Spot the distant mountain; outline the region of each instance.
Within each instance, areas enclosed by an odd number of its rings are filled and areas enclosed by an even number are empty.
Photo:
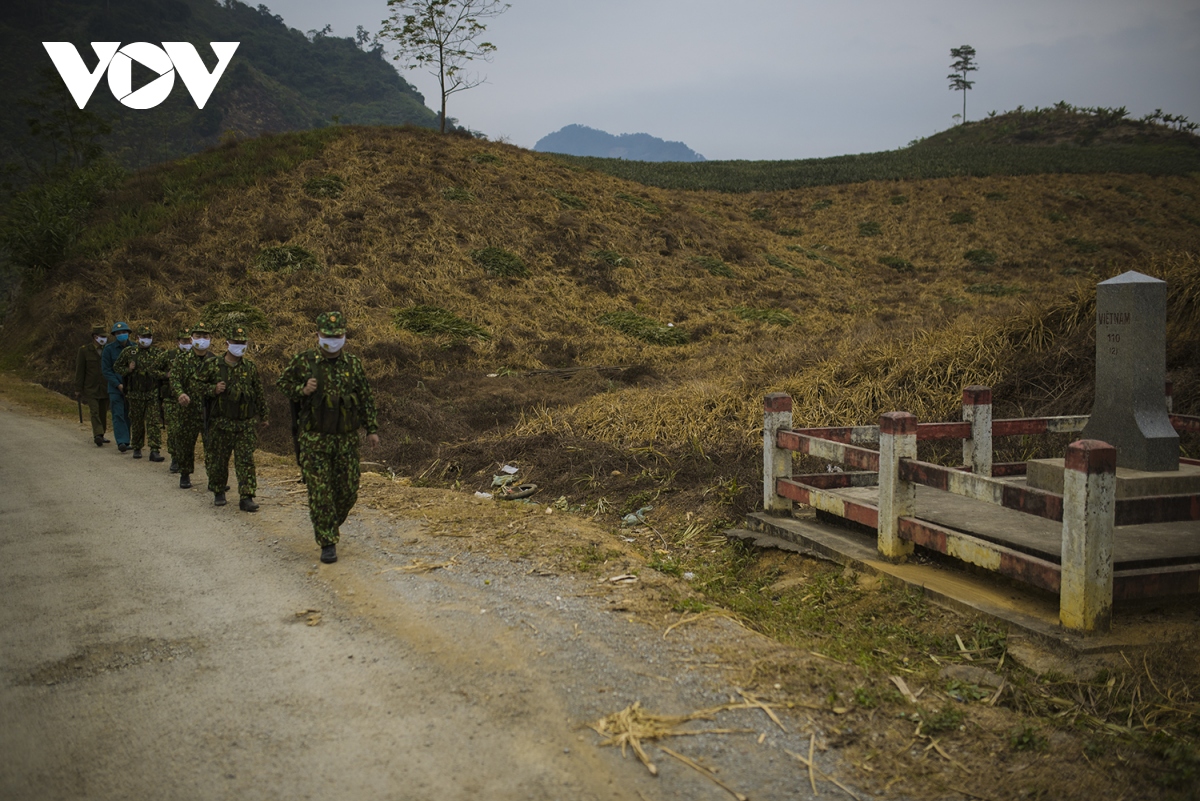
[[[112,133],[99,142],[129,168],[170,160],[218,144],[226,134],[249,136],[342,124],[409,124],[436,128],[437,115],[424,105],[424,98],[400,76],[380,48],[362,50],[353,39],[292,29],[265,5],[251,6],[237,0],[54,0],[2,0],[0,12],[0,105],[8,112],[0,117],[0,162],[15,163],[43,158],[52,138],[30,136],[26,118],[39,118],[52,127],[70,99],[41,41],[72,42],[90,68],[96,61],[89,42],[191,41],[210,70],[215,62],[209,41],[236,41],[240,46],[203,110],[197,109],[180,80],[158,108],[134,111],[117,103],[102,78],[85,109],[112,125]],[[152,76],[134,71],[135,89]]]
[[[704,157],[681,142],[664,140],[644,133],[613,135],[604,131],[573,123],[542,138],[533,146],[536,151],[573,155],[655,162],[692,162],[705,161]]]

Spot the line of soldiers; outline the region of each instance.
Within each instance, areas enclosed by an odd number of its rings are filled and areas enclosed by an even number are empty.
[[[161,462],[162,426],[165,422],[171,473],[179,473],[179,488],[191,489],[197,439],[203,438],[207,482],[215,506],[225,506],[231,454],[238,482],[239,508],[249,513],[258,510],[254,456],[258,429],[267,425],[268,411],[258,367],[245,355],[249,335],[240,325],[226,332],[226,351],[222,356],[211,352],[211,331],[203,323],[177,333],[177,349],[168,351],[155,345],[152,328],[139,327],[136,344],[129,343],[130,326],[120,320],[112,325],[110,342],[101,325],[92,327],[93,342],[80,348],[76,362],[76,395],[80,402],[89,405],[94,443],[106,445],[105,415],[111,409],[114,435],[121,453],[133,448],[133,458],[142,458],[143,447],[148,445],[152,462]],[[302,477],[308,489],[310,517],[323,562],[336,562],[340,528],[356,502],[359,485],[359,428],[365,429],[372,447],[379,444],[376,408],[361,360],[345,351],[346,329],[342,312],[332,311],[317,316],[317,346],[293,356],[276,385],[292,403],[293,429]]]

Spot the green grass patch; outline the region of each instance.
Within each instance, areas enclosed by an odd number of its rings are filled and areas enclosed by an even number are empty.
[[[474,201],[474,196],[470,191],[460,187],[446,187],[441,193],[443,198],[451,202],[464,203],[469,203]]]
[[[482,249],[471,251],[470,256],[481,266],[488,275],[500,277],[527,277],[530,273],[526,264],[517,256],[501,248],[490,246]]]
[[[650,213],[657,214],[661,213],[661,209],[654,203],[646,199],[625,193],[617,193],[616,197],[634,206]]]
[[[932,734],[959,729],[966,716],[962,710],[952,705],[946,705],[937,711],[924,715],[920,727],[922,732],[926,734]]]
[[[992,284],[978,283],[967,286],[965,291],[972,294],[1000,297],[1013,295],[1022,293],[1024,291],[1019,287],[1002,284]]]
[[[777,234],[781,236],[794,237],[802,236],[805,232],[801,229],[797,228],[781,228],[777,230]]]
[[[872,221],[866,221],[858,223],[858,235],[861,237],[872,237],[880,235],[882,233],[880,225],[876,222]]]
[[[593,250],[588,253],[589,257],[606,264],[611,267],[617,267],[628,266],[632,261],[613,250]]]
[[[284,245],[264,248],[256,255],[253,263],[256,268],[268,272],[279,272],[287,274],[303,271],[320,272],[322,268],[315,255],[303,247],[292,245]]]
[[[1008,194],[1000,191],[986,192],[984,198],[989,201],[996,202],[1008,200]]]
[[[973,211],[965,210],[952,212],[949,216],[949,222],[953,225],[964,225],[976,223],[976,216]]]
[[[651,560],[647,562],[647,566],[663,574],[679,577],[683,574],[683,570],[679,563],[669,556],[663,556],[656,553]]]
[[[587,205],[585,201],[574,195],[555,189],[550,189],[549,194],[558,200],[563,207],[580,210],[586,209]]]
[[[892,195],[889,199],[889,203],[892,205],[903,205],[909,202],[907,196],[900,194]]]
[[[397,327],[427,336],[448,336],[460,340],[471,338],[482,340],[490,340],[490,334],[483,328],[467,321],[440,307],[425,305],[415,305],[408,308],[394,311],[393,318]]]
[[[688,334],[680,328],[664,325],[630,311],[618,311],[603,315],[598,319],[601,323],[615,329],[628,336],[656,345],[672,346],[685,344],[688,340]]]
[[[915,272],[915,268],[911,261],[900,257],[892,256],[882,256],[877,260],[882,264],[891,268],[899,272],[910,273]]]
[[[1063,212],[1051,211],[1046,215],[1050,222],[1055,223],[1064,223],[1069,222],[1069,216]]]
[[[739,306],[732,309],[739,318],[746,320],[754,320],[785,327],[790,326],[794,323],[794,318],[786,312],[776,309],[764,309]]]
[[[270,324],[265,314],[255,306],[241,301],[222,301],[208,303],[201,312],[201,320],[213,330],[223,336],[234,327],[240,326],[252,332],[265,332],[270,330]]]
[[[822,210],[830,208],[833,204],[832,199],[822,199],[815,202],[811,205],[812,210]]]
[[[734,274],[733,270],[721,260],[714,257],[702,256],[692,257],[692,262],[702,267],[711,274],[718,277],[733,278]]]
[[[1010,731],[1009,736],[1009,746],[1014,751],[1035,751],[1042,752],[1048,750],[1049,744],[1048,739],[1039,732],[1037,728],[1029,724],[1025,724]]]
[[[807,273],[803,269],[794,265],[782,258],[771,254],[765,254],[764,258],[767,263],[772,266],[785,271],[799,278],[807,278]]]
[[[751,210],[749,214],[750,219],[757,221],[769,221],[772,217],[772,213],[770,209],[766,207],[759,207]]]
[[[502,162],[501,158],[495,154],[488,152],[479,152],[471,155],[471,159],[473,162],[482,164],[487,163],[497,164]]]
[[[1064,240],[1064,243],[1079,253],[1084,254],[1094,253],[1100,250],[1101,244],[1091,240],[1073,237]]]
[[[303,185],[303,191],[311,197],[322,198],[336,198],[341,196],[346,188],[346,183],[339,175],[318,176],[308,179]]]
[[[997,254],[987,249],[973,249],[965,252],[964,257],[970,263],[980,266],[989,266],[994,264],[997,260]]]
[[[827,247],[822,245],[816,245],[811,248],[807,248],[796,245],[785,245],[786,249],[800,254],[809,260],[818,262],[834,268],[840,271],[845,269],[838,262],[822,253],[821,249]]]

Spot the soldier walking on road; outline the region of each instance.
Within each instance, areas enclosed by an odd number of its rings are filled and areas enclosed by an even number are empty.
[[[360,476],[358,428],[364,428],[372,448],[378,444],[376,409],[360,358],[344,352],[346,329],[343,314],[332,310],[317,317],[318,348],[306,350],[293,357],[277,383],[283,394],[300,405],[299,423],[300,465],[308,491],[310,515],[316,540],[321,549],[321,562],[330,563],[337,561],[336,545],[340,536],[339,528],[356,502]]]
[[[225,506],[230,454],[233,455],[240,499],[239,508],[247,512],[257,512],[254,454],[257,438],[256,425],[266,425],[268,412],[261,379],[255,364],[244,356],[247,346],[247,333],[239,326],[232,329],[227,338],[227,350],[223,358],[204,361],[195,374],[195,384],[203,386],[205,397],[213,399],[209,405],[208,434],[205,441],[205,463],[209,489],[214,495],[214,506]]]
[[[124,378],[115,372],[114,366],[117,359],[129,343],[130,328],[126,322],[118,321],[113,324],[110,332],[113,338],[105,345],[101,355],[101,370],[106,380],[114,434],[120,452],[124,454],[129,449],[130,435],[128,413],[125,395]]]
[[[137,344],[126,348],[115,361],[114,370],[122,378],[129,407],[130,433],[130,444],[133,449],[133,458],[142,459],[142,444],[148,444],[150,451],[149,458],[151,462],[165,461],[159,453],[161,445],[161,401],[159,390],[165,371],[166,351],[153,344],[153,331],[147,326],[140,326]]]
[[[181,408],[171,387],[171,373],[176,360],[192,349],[191,332],[185,329],[177,332],[177,348],[167,352],[164,359],[164,376],[160,391],[164,400],[163,404],[167,435],[167,448],[171,458],[168,472],[175,473],[179,471],[176,456],[180,452],[179,433],[181,417]]]
[[[195,375],[204,362],[217,358],[210,351],[210,333],[206,325],[198,324],[191,329],[193,348],[177,358],[171,369],[171,389],[179,408],[180,419],[177,442],[178,451],[175,456],[180,476],[179,488],[187,489],[191,487],[190,476],[194,469],[196,439],[205,431],[205,409],[203,387],[195,382]]]
[[[110,441],[104,437],[109,400],[106,381],[102,372],[101,361],[101,353],[107,342],[104,326],[97,324],[92,327],[92,341],[79,349],[76,361],[76,397],[89,406],[93,438],[96,446],[101,446]]]

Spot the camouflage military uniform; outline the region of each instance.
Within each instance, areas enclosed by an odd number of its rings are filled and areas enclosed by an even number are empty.
[[[161,461],[158,452],[161,447],[161,419],[159,386],[165,373],[165,361],[167,354],[163,349],[153,344],[144,348],[139,344],[128,347],[119,355],[114,365],[114,371],[124,378],[125,394],[129,405],[130,427],[130,445],[134,450],[134,456],[139,457],[144,443],[149,446],[152,461]],[[138,329],[139,338],[152,337],[152,331],[144,326]]]
[[[331,358],[315,348],[294,356],[276,384],[289,399],[299,404],[299,437],[301,470],[308,490],[310,515],[317,543],[323,547],[337,544],[340,535],[339,529],[356,502],[360,477],[358,428],[365,428],[369,435],[378,429],[375,404],[361,361],[356,356],[342,352]],[[340,313],[330,312],[317,319],[321,334],[344,330]],[[302,393],[308,378],[317,378],[317,390],[308,397]]]
[[[171,370],[171,383],[172,393],[177,403],[180,395],[187,394],[191,402],[186,406],[178,406],[179,422],[177,441],[178,452],[174,454],[181,476],[181,488],[191,483],[184,478],[194,472],[194,465],[196,441],[204,432],[204,388],[195,381],[195,375],[203,363],[217,358],[211,351],[201,354],[195,348],[176,358]],[[194,336],[209,335],[208,329],[197,325],[192,332]]]
[[[230,454],[233,454],[240,498],[244,499],[256,496],[256,478],[254,456],[257,438],[256,423],[266,421],[268,412],[261,379],[255,364],[244,356],[233,366],[223,357],[204,361],[195,374],[194,383],[203,386],[203,397],[207,400],[209,411],[209,430],[205,442],[205,466],[208,479],[208,490],[216,494],[223,494],[228,479]],[[216,385],[222,381],[226,383],[224,392],[216,394]]]
[[[172,458],[172,473],[179,469],[176,459],[181,449],[179,438],[180,423],[182,418],[181,409],[171,387],[171,377],[175,362],[188,352],[177,347],[165,354],[163,367],[164,376],[160,391],[164,397],[163,407],[167,433],[167,449]],[[190,338],[190,331],[180,331],[177,336],[177,340]]]

